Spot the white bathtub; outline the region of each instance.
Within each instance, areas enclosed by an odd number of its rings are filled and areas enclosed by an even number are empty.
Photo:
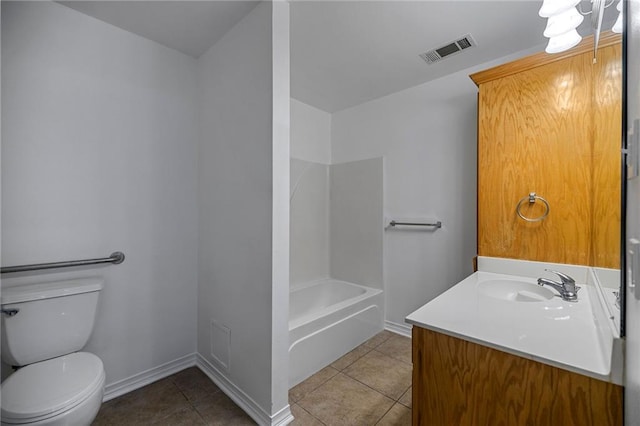
[[[292,287],[290,294],[289,347],[290,366],[289,383],[292,387],[339,358],[383,329],[383,299],[381,290],[332,279],[325,279]]]

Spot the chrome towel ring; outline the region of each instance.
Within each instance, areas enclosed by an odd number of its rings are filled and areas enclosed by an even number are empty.
[[[550,206],[546,199],[542,198],[544,197],[537,196],[535,192],[531,192],[528,196],[521,199],[517,204],[516,211],[519,217],[524,220],[530,222],[536,222],[540,221],[544,219],[548,216],[550,210]],[[541,216],[534,218],[530,218],[523,215],[521,211],[524,202],[527,201],[530,205],[535,203],[539,199],[545,206],[545,212]]]

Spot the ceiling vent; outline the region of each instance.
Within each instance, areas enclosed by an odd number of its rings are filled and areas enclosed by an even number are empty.
[[[418,55],[428,64],[432,64],[440,61],[445,58],[456,54],[477,45],[471,34],[466,34],[466,35],[457,40],[443,46],[431,50],[425,53]]]

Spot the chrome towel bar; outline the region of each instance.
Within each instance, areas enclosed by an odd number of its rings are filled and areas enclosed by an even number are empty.
[[[541,221],[547,217],[550,211],[550,206],[548,202],[544,197],[538,196],[535,192],[531,192],[528,196],[522,198],[518,203],[516,207],[516,212],[519,217],[524,220],[528,222],[536,222]],[[534,204],[538,200],[542,202],[546,210],[539,216],[535,218],[525,217],[521,210],[526,201],[530,206]]]
[[[422,226],[440,228],[442,227],[442,222],[438,221],[434,223],[428,223],[406,222],[398,222],[394,220],[393,220],[388,224],[392,227],[399,226]]]
[[[71,267],[106,263],[119,264],[123,262],[125,258],[124,253],[118,251],[113,253],[108,257],[104,258],[100,258],[80,260],[57,262],[35,264],[15,266],[5,267],[0,268],[0,274],[31,271],[49,269]]]

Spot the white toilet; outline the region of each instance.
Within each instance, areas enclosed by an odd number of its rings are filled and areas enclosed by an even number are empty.
[[[89,352],[79,352],[86,344],[92,332],[95,320],[99,293],[104,285],[101,279],[91,278],[3,288],[1,294],[1,352],[3,363],[20,367],[1,384],[1,425],[67,425],[72,426],[89,425],[94,419],[101,405],[104,390],[105,376],[102,360]]]

